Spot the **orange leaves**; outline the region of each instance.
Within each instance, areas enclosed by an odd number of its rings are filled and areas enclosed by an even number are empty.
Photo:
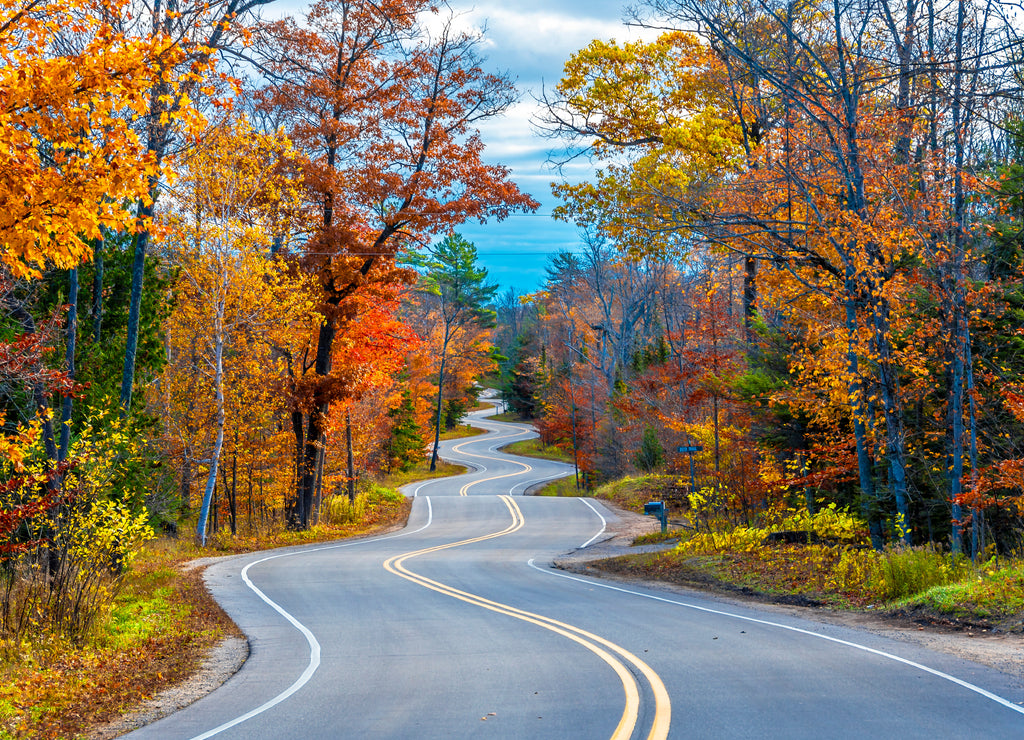
[[[135,216],[128,204],[147,195],[159,172],[154,157],[144,152],[133,123],[147,112],[151,88],[159,81],[159,67],[177,59],[180,52],[164,38],[128,39],[92,15],[77,12],[80,5],[72,0],[54,0],[30,5],[14,0],[0,0],[0,151],[5,152],[0,161],[0,223],[0,259],[19,277],[35,276],[47,263],[71,268],[92,255],[87,241],[99,237],[101,228],[118,231],[135,227]],[[67,43],[69,28],[76,36],[74,45]]]
[[[355,293],[348,309],[354,315],[343,324],[334,348],[332,367],[341,373],[351,377],[354,382],[347,392],[357,397],[373,388],[386,386],[402,368],[408,354],[419,347],[421,340],[411,328],[399,318],[398,312],[405,294],[404,286],[386,284],[372,294],[368,291]]]

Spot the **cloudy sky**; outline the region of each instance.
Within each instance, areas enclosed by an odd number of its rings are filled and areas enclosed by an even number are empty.
[[[492,279],[503,288],[514,287],[521,293],[536,290],[543,278],[547,255],[559,249],[572,249],[579,243],[575,227],[554,221],[549,215],[556,202],[550,193],[550,182],[558,177],[546,163],[552,142],[537,134],[529,122],[539,109],[535,100],[544,85],[550,87],[559,81],[565,59],[595,38],[625,40],[636,38],[638,32],[621,22],[623,0],[518,0],[514,4],[495,0],[449,0],[462,25],[486,30],[482,49],[488,59],[488,70],[508,71],[517,81],[522,100],[505,117],[487,123],[483,130],[487,159],[510,166],[517,184],[542,204],[536,214],[516,215],[501,223],[465,225],[459,232],[475,244]]]
[[[504,117],[486,122],[481,128],[487,161],[509,166],[519,187],[542,204],[535,214],[517,214],[500,223],[466,224],[458,231],[475,244],[492,281],[504,288],[513,287],[520,293],[535,291],[541,285],[548,256],[560,249],[574,249],[579,243],[576,227],[549,218],[556,201],[550,193],[550,183],[560,176],[547,165],[549,151],[556,143],[539,135],[530,123],[540,109],[536,101],[544,86],[553,87],[561,77],[563,65],[570,55],[596,39],[624,41],[657,36],[654,32],[632,28],[623,23],[623,7],[634,0],[493,0],[448,0],[460,29],[484,31],[480,51],[487,57],[486,71],[507,72],[516,81],[521,100]],[[306,0],[282,0],[269,6],[266,16],[301,12],[308,4]],[[578,162],[565,172],[578,180],[588,172],[585,163]]]

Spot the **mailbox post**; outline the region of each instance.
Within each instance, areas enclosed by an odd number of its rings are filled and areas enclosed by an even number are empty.
[[[662,501],[652,501],[644,504],[644,511],[645,515],[652,515],[657,517],[660,521],[662,534],[667,533],[667,514],[665,506]]]

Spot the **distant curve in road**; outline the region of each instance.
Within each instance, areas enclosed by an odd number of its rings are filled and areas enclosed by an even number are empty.
[[[470,467],[470,473],[454,477],[429,480],[404,487],[406,493],[414,497],[426,495],[521,495],[542,483],[574,474],[573,466],[555,461],[517,456],[499,450],[514,442],[536,437],[537,434],[529,424],[494,421],[485,417],[493,413],[493,409],[482,409],[469,413],[469,419],[473,426],[485,430],[485,434],[474,437],[443,441],[439,448],[439,456],[443,459]],[[487,402],[491,400],[486,393],[480,400]]]
[[[556,555],[591,542],[617,515],[599,502],[574,498],[512,497],[544,477],[567,473],[566,466],[497,453],[496,447],[529,433],[520,426],[477,420],[489,436],[449,442],[441,454],[475,469],[466,475],[420,483],[406,492],[417,497],[406,529],[387,536],[232,557],[207,568],[210,589],[250,639],[251,655],[241,671],[216,691],[182,711],[133,733],[132,738],[615,738],[937,738],[1024,737],[1023,690],[1019,679],[980,665],[866,633],[649,586],[604,582],[551,570]]]

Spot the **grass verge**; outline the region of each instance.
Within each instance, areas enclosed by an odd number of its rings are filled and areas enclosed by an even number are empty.
[[[1024,560],[1003,558],[978,565],[961,556],[953,556],[935,547],[894,548],[877,553],[850,535],[852,523],[849,513],[822,511],[815,515],[832,529],[819,532],[816,542],[766,542],[766,531],[739,527],[729,531],[696,533],[690,529],[671,529],[667,534],[653,533],[637,538],[634,545],[663,543],[676,545],[662,552],[630,555],[589,564],[589,568],[625,577],[667,581],[680,585],[784,604],[867,611],[896,619],[960,629],[976,628],[1007,632],[1024,632]],[[675,478],[668,476],[628,477],[602,486],[589,495],[609,500],[624,509],[640,512],[648,500],[679,501]],[[572,479],[557,482],[563,490],[554,488],[549,495],[577,495]],[[781,529],[804,529],[789,520]]]
[[[383,477],[380,482],[381,485],[392,489],[396,489],[414,482],[463,474],[468,471],[466,467],[449,463],[439,459],[435,471],[429,471],[429,460],[422,461],[408,471],[396,471]]]
[[[968,564],[955,582],[928,587],[911,596],[893,599],[879,596],[879,581],[868,581],[859,586],[844,587],[834,579],[845,566],[841,548],[829,548],[816,552],[809,546],[785,545],[768,548],[769,553],[729,552],[698,556],[680,554],[677,550],[624,556],[592,563],[591,568],[620,576],[664,581],[689,587],[749,597],[773,603],[850,610],[868,610],[879,615],[918,623],[964,629],[976,628],[1004,632],[1024,632],[1024,562],[1012,561],[1001,567],[976,569]]]
[[[916,621],[955,622],[1006,632],[1024,632],[1024,563],[1018,561],[999,567],[986,568],[976,575],[951,584],[935,586],[917,595],[901,600],[892,606],[891,610],[894,615],[910,618]]]
[[[502,452],[523,456],[557,461],[572,464],[573,460],[572,455],[553,445],[545,445],[538,437],[525,440],[517,441],[500,448]]]
[[[211,598],[202,582],[201,570],[182,571],[182,560],[174,544],[159,540],[140,555],[114,603],[109,619],[100,627],[90,644],[78,646],[58,641],[39,640],[5,656],[0,704],[4,737],[49,738],[79,737],[89,729],[106,723],[165,688],[182,681],[198,669],[208,651],[225,635],[237,634],[237,629]]]
[[[679,497],[676,476],[652,475],[629,476],[602,485],[593,490],[577,489],[575,476],[557,480],[541,489],[537,495],[560,496],[590,496],[607,500],[626,510],[642,513],[644,503],[654,500],[677,501]],[[572,463],[572,459],[569,455],[565,462]],[[505,450],[512,451],[512,446],[508,446]]]
[[[591,495],[587,492],[577,488],[577,483],[575,475],[565,477],[556,479],[550,482],[545,484],[532,494],[538,496],[567,497],[584,496]]]
[[[487,430],[467,424],[460,424],[453,429],[442,432],[440,436],[440,440],[452,440],[476,436],[485,434]]]

